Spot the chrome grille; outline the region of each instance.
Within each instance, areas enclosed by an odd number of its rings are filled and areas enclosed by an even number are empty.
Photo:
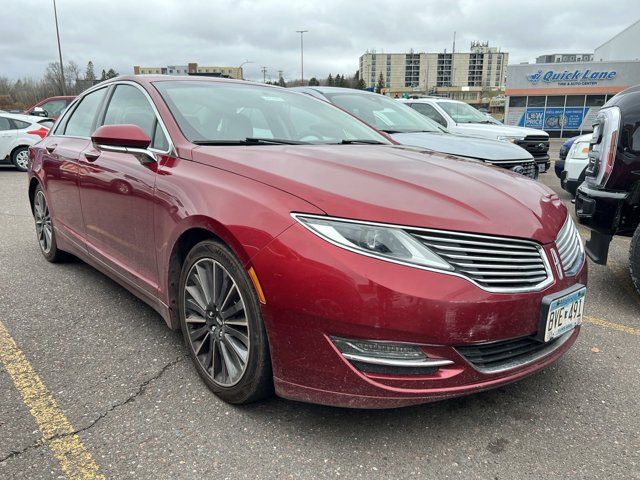
[[[495,166],[511,170],[521,174],[530,178],[537,179],[538,173],[536,163],[534,160],[516,161],[510,160],[505,161],[486,161]]]
[[[512,292],[540,290],[551,283],[553,279],[546,256],[541,246],[531,241],[465,233],[429,230],[429,231],[410,232],[418,240],[452,265],[456,273],[470,280],[485,290],[496,292]]]
[[[556,244],[564,272],[569,275],[574,274],[582,264],[584,257],[584,252],[582,242],[578,231],[570,215],[568,215],[566,222],[560,231],[556,240]]]

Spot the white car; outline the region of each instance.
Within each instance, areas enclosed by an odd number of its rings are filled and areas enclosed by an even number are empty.
[[[592,134],[586,134],[576,138],[567,155],[564,165],[564,169],[561,174],[561,185],[563,189],[575,196],[577,188],[585,180],[585,173],[588,163],[588,156]]]
[[[27,171],[29,158],[28,153],[28,147],[38,142],[47,135],[53,123],[51,119],[34,116],[15,114],[3,113],[0,113],[0,163],[12,163],[19,171]]]
[[[541,173],[547,171],[550,166],[550,158],[548,154],[549,146],[549,136],[545,131],[530,128],[504,125],[493,120],[488,119],[486,115],[465,102],[437,97],[426,97],[428,98],[406,99],[399,100],[443,126],[450,132],[464,135],[508,141],[525,149],[534,157]]]

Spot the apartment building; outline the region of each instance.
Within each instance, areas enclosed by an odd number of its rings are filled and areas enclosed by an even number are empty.
[[[172,65],[151,67],[145,66],[134,66],[134,74],[180,75],[186,75],[215,76],[239,79],[243,79],[243,72],[242,67],[218,66],[201,66],[197,63],[190,63],[182,65]]]
[[[359,59],[360,74],[369,89],[375,89],[381,73],[383,78],[384,92],[393,96],[409,93],[417,93],[441,95],[474,103],[479,103],[483,91],[504,89],[508,53],[489,46],[488,42],[472,42],[469,52],[449,52],[431,53],[427,52],[389,53],[366,52]]]

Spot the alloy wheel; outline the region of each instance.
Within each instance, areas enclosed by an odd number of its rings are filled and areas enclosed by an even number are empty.
[[[34,215],[38,240],[41,248],[44,253],[47,254],[51,251],[53,231],[52,223],[46,200],[43,191],[38,191],[35,198],[34,205]]]
[[[246,307],[238,286],[230,274],[221,264],[210,258],[203,258],[196,262],[189,271],[183,293],[184,316],[190,345],[201,367],[216,384],[223,387],[229,387],[238,383],[244,374],[249,360],[250,334]]]
[[[29,157],[28,150],[21,150],[15,154],[15,163],[17,167],[23,170],[27,170],[28,168]]]

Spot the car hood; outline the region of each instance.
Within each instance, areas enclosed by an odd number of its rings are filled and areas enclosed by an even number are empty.
[[[529,238],[545,243],[552,242],[567,217],[566,207],[552,191],[540,183],[509,171],[477,162],[401,146],[328,145],[283,146],[266,145],[262,146],[200,146],[192,151],[192,160],[247,177],[299,197],[332,216],[412,226]]]
[[[503,125],[489,124],[459,123],[453,128],[458,132],[466,135],[497,139],[497,137],[502,136],[542,136],[548,137],[548,134],[542,130],[539,130],[526,127],[522,127]]]
[[[399,133],[391,135],[394,140],[403,145],[417,146],[443,153],[489,161],[520,160],[533,160],[531,154],[524,149],[512,143],[485,138],[443,133],[419,132],[412,132],[408,133]]]

